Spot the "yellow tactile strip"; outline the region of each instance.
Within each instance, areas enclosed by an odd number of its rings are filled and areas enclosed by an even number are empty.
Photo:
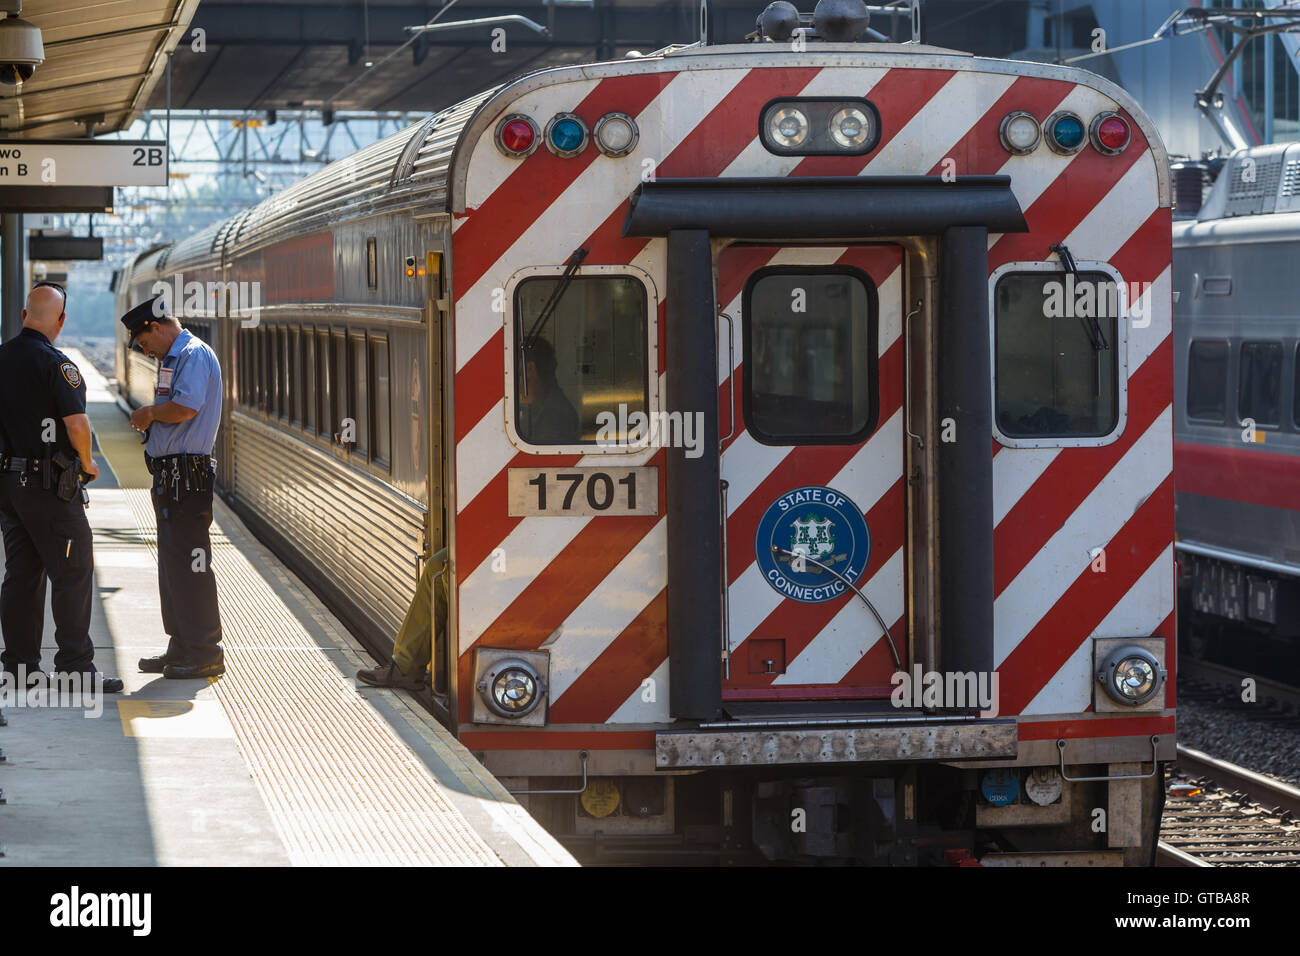
[[[294,865],[502,865],[497,856],[442,793],[438,783],[364,697],[360,696],[248,560],[250,555],[261,567],[274,566],[274,557],[233,521],[227,529],[213,528],[214,561],[222,614],[226,675],[212,684]],[[125,491],[143,539],[155,549],[154,517],[148,491]]]

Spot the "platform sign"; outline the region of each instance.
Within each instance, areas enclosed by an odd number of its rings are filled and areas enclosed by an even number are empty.
[[[146,141],[0,140],[0,186],[49,187],[83,186],[165,186],[168,181],[168,149],[165,141]]]

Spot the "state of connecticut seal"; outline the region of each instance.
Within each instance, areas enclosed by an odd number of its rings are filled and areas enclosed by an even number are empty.
[[[805,603],[819,603],[835,599],[849,591],[843,579],[856,584],[866,567],[870,552],[870,534],[861,510],[846,496],[828,487],[807,486],[785,493],[767,508],[759,523],[755,541],[756,560],[768,584],[785,597]]]

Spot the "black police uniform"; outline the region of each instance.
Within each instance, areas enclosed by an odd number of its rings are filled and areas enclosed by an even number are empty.
[[[80,494],[69,501],[60,500],[54,488],[55,468],[47,463],[60,451],[71,460],[75,455],[62,418],[86,412],[86,387],[78,368],[40,332],[28,327],[0,347],[0,519],[5,551],[5,576],[0,591],[0,626],[3,630],[4,651],[0,656],[5,671],[16,674],[23,664],[29,673],[40,667],[47,576],[52,586],[52,606],[58,649],[53,662],[56,672],[92,671],[93,647],[89,635],[92,603],[93,569],[92,535]]]

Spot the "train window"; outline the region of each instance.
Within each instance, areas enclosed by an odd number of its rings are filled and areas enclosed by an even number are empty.
[[[1119,425],[1120,292],[1113,276],[1102,271],[1082,271],[1072,276],[1059,271],[1010,271],[997,278],[993,295],[995,406],[995,421],[999,434],[1013,440],[1095,438],[1110,435]]]
[[[258,336],[258,409],[263,412],[268,411],[270,406],[270,363],[268,359],[269,329],[263,328],[258,330]]]
[[[315,432],[316,428],[318,400],[317,395],[317,376],[316,335],[310,326],[303,330],[303,421],[306,431],[310,434]]]
[[[330,406],[330,414],[329,418],[331,433],[336,434],[342,433],[342,420],[348,416],[347,383],[346,367],[347,363],[347,345],[346,334],[340,330],[331,333]]]
[[[759,441],[770,445],[858,443],[874,429],[878,411],[877,350],[877,300],[875,286],[866,273],[849,267],[803,268],[774,267],[758,270],[747,282],[742,301],[744,324],[744,416],[747,429]]]
[[[1189,419],[1221,424],[1225,422],[1228,370],[1228,343],[1224,341],[1192,341],[1189,352],[1187,398],[1187,414]]]
[[[1276,426],[1280,424],[1281,380],[1283,354],[1281,344],[1269,342],[1243,342],[1240,349],[1238,404],[1238,415],[1241,420],[1251,419],[1257,426]]]
[[[389,355],[387,338],[372,335],[369,340],[370,374],[370,385],[372,396],[372,436],[373,460],[386,469],[391,461]]]
[[[557,300],[551,301],[562,280],[555,274],[524,279],[515,287],[514,392],[514,424],[520,438],[533,445],[568,445],[625,440],[630,415],[649,412],[647,288],[634,276],[594,274],[573,276]],[[612,415],[613,428],[601,430]]]
[[[302,408],[303,402],[303,376],[302,345],[301,330],[296,327],[291,329],[289,335],[291,360],[290,367],[290,402],[291,420],[294,425],[301,425],[303,416]]]
[[[370,291],[376,291],[378,286],[377,241],[376,237],[368,237],[366,241],[367,255],[367,286]]]
[[[290,415],[290,409],[292,391],[290,375],[292,364],[292,353],[290,349],[289,330],[285,327],[279,327],[277,334],[277,363],[278,398],[277,413],[281,419],[288,419]]]
[[[367,371],[366,338],[363,333],[351,336],[350,345],[348,404],[355,423],[355,433],[351,451],[364,460],[368,456],[369,446],[369,426],[371,411],[368,392]]]
[[[317,343],[316,359],[317,365],[316,401],[317,409],[316,418],[317,434],[327,438],[332,436],[330,399],[331,391],[330,335],[328,330],[318,330],[316,337]]]

